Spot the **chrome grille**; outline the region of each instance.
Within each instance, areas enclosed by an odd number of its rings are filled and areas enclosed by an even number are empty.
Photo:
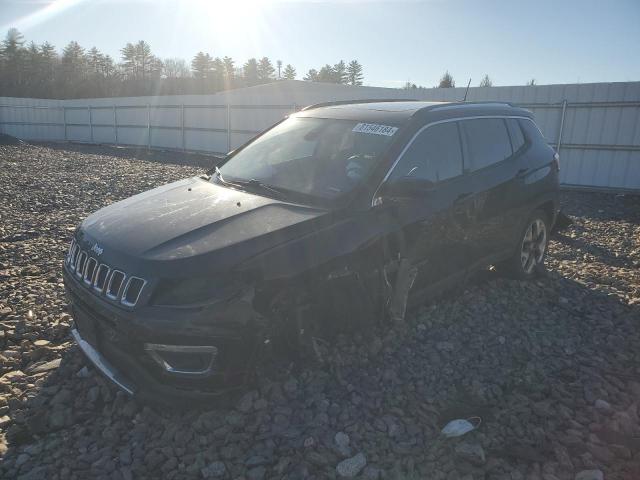
[[[99,263],[98,259],[91,256],[89,251],[82,250],[74,238],[66,255],[65,262],[70,272],[75,273],[82,283],[93,289],[96,294],[105,296],[109,299],[130,307],[135,306],[139,300],[143,290],[147,283],[143,278],[131,276],[120,270],[114,269],[105,263]]]
[[[114,300],[117,299],[119,295],[125,280],[125,276],[124,272],[118,270],[114,270],[110,276],[106,291],[106,296]]]

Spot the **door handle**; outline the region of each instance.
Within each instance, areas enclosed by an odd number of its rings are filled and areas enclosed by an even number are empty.
[[[524,178],[529,172],[530,171],[529,168],[522,168],[518,170],[515,176],[515,178]]]

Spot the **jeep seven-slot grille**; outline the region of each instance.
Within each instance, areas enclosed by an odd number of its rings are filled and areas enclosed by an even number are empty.
[[[129,276],[123,271],[115,269],[104,263],[99,263],[97,259],[90,256],[89,252],[82,250],[73,238],[65,260],[69,270],[74,273],[79,280],[93,289],[95,293],[105,296],[111,300],[116,301],[130,307],[135,306],[139,299],[146,282],[143,278]]]

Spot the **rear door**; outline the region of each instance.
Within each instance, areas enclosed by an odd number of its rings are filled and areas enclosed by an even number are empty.
[[[505,255],[510,246],[509,219],[513,217],[512,193],[516,185],[521,167],[514,154],[507,118],[488,117],[460,121],[460,125],[462,133],[465,163],[465,171],[470,179],[475,211],[475,221],[470,233],[474,250],[475,263],[491,261]]]

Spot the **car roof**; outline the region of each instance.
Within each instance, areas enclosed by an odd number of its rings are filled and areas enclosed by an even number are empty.
[[[404,100],[365,100],[361,101],[350,101],[328,102],[307,107],[295,115],[301,117],[328,118],[390,123],[395,125],[402,124],[417,116],[429,115],[434,120],[439,120],[435,117],[452,118],[465,116],[506,115],[531,116],[531,112],[507,103],[495,102],[435,102]]]

